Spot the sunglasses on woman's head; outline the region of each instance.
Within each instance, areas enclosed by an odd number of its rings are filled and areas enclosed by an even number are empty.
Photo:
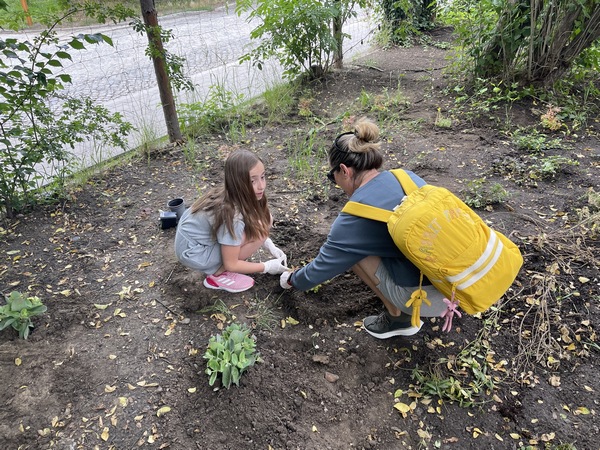
[[[350,132],[345,132],[340,134],[335,138],[333,146],[339,151],[348,151],[347,149],[343,149],[338,143],[340,138],[344,136],[356,134],[352,131],[348,131]]]
[[[340,138],[347,135],[354,134],[354,133],[355,132],[351,131],[349,132],[345,132],[340,134],[335,138],[333,146],[336,150],[344,152],[348,151],[342,148],[341,148],[338,142]],[[328,180],[335,184],[336,183],[335,179],[334,174],[338,169],[339,171],[339,165],[330,170],[327,174],[327,176]]]
[[[335,171],[339,170],[339,166],[336,167],[331,169],[327,174],[327,179],[331,182],[335,184],[336,182],[334,175]]]

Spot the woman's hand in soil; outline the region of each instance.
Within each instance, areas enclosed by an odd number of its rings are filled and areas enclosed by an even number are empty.
[[[284,289],[290,289],[292,286],[289,281],[293,272],[294,271],[286,271],[281,274],[280,279],[280,286]]]
[[[287,257],[285,253],[280,249],[276,246],[270,238],[267,238],[264,243],[263,246],[273,257],[280,260],[283,266],[287,266]]]
[[[268,273],[274,275],[280,274],[288,270],[289,270],[286,266],[282,264],[281,260],[276,258],[277,259],[272,259],[267,261],[263,263],[265,267],[262,273]]]

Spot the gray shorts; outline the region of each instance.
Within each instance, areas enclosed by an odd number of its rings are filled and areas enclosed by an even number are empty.
[[[375,274],[380,281],[377,287],[387,299],[402,311],[407,314],[412,314],[412,306],[407,308],[406,304],[410,299],[412,293],[419,288],[418,286],[412,287],[404,287],[396,285],[389,275],[384,265],[380,262]],[[427,293],[427,299],[431,302],[430,306],[423,302],[420,309],[420,317],[438,317],[447,309],[447,305],[443,301],[444,295],[431,285],[426,285],[421,288]]]

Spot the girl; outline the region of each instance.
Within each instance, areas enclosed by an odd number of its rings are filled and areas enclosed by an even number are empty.
[[[400,251],[392,240],[385,223],[341,213],[334,222],[326,241],[316,258],[306,266],[294,272],[283,272],[279,281],[283,288],[295,288],[306,291],[350,269],[354,271],[374,292],[383,302],[385,309],[380,315],[370,316],[364,319],[363,326],[369,334],[381,339],[396,336],[409,336],[418,332],[420,328],[411,326],[411,308],[405,305],[419,285],[420,271]],[[341,134],[335,140],[328,154],[331,169],[327,175],[330,180],[341,187],[351,200],[393,211],[405,194],[396,177],[388,171],[379,171],[384,160],[379,150],[379,129],[375,124],[362,118],[355,125],[355,131]],[[425,279],[422,285],[432,306],[421,305],[421,316],[440,316],[447,308],[440,293]],[[419,187],[426,183],[413,173],[408,173]]]
[[[183,215],[178,223],[175,240],[175,252],[182,265],[208,274],[203,283],[208,289],[219,289],[231,292],[243,292],[254,285],[254,279],[244,274],[255,273],[280,274],[286,270],[287,259],[285,253],[275,246],[268,237],[272,224],[272,217],[269,210],[265,193],[266,183],[264,164],[256,155],[246,150],[239,150],[230,154],[225,162],[224,177],[224,184],[209,191],[192,205]],[[263,245],[274,258],[265,262],[251,262],[246,260]]]

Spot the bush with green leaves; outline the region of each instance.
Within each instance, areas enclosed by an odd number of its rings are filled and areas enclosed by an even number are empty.
[[[437,0],[381,0],[376,4],[382,10],[384,21],[384,31],[389,34],[389,37],[392,43],[398,45],[406,44],[410,40],[411,36],[418,35],[421,31],[433,28],[435,20],[435,15],[437,4]]]
[[[10,326],[19,332],[20,338],[25,339],[30,335],[30,329],[34,327],[31,318],[46,312],[47,308],[37,296],[28,297],[17,291],[12,291],[6,298],[6,305],[0,306],[0,331]]]
[[[457,60],[457,64],[482,78],[501,77],[504,81],[515,80],[549,85],[562,77],[585,50],[593,45],[600,35],[600,10],[597,6],[597,0],[558,0],[551,2],[543,0],[520,1],[504,0],[458,0],[445,3],[439,14],[446,22],[454,27],[461,56]]]
[[[248,368],[252,366],[259,360],[260,356],[256,351],[256,344],[251,335],[251,331],[246,325],[239,325],[234,323],[226,327],[222,334],[218,334],[210,338],[208,346],[203,358],[207,360],[207,367],[205,372],[209,377],[209,385],[213,386],[219,375],[221,376],[221,383],[225,388],[229,388],[233,383],[239,386],[240,377]]]
[[[250,37],[260,43],[241,58],[240,62],[251,61],[260,71],[266,61],[273,57],[278,59],[283,68],[283,76],[288,79],[293,79],[302,74],[309,74],[315,78],[320,78],[330,70],[337,50],[342,48],[343,39],[349,35],[342,33],[342,25],[350,17],[355,16],[354,5],[366,5],[365,0],[237,0],[235,12],[239,15],[249,11],[247,21],[258,21],[259,25],[251,31]]]
[[[71,76],[62,70],[64,62],[72,60],[71,51],[85,49],[87,45],[105,43],[112,45],[111,39],[102,33],[73,35],[66,41],[59,41],[55,27],[67,17],[63,16],[37,35],[32,41],[13,38],[0,38],[0,201],[7,217],[11,217],[28,204],[34,203],[37,194],[48,196],[64,188],[66,178],[70,175],[75,159],[71,151],[77,143],[90,140],[126,149],[125,137],[133,128],[119,113],[112,114],[105,108],[96,104],[88,98],[75,98],[61,93],[67,83],[71,82]],[[93,10],[89,12],[99,14],[106,20],[106,11]],[[42,176],[40,168],[45,168],[49,175]],[[120,20],[130,12],[120,11]],[[73,9],[67,15],[75,13]]]

